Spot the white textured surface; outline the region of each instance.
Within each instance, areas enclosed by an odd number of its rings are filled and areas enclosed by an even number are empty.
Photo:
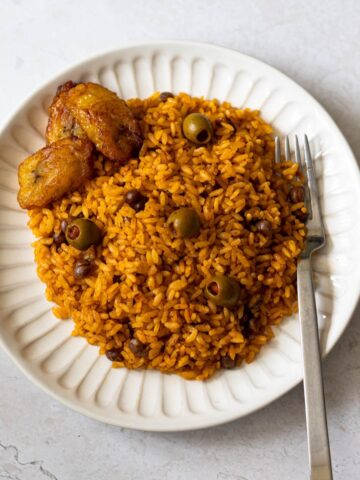
[[[198,2],[176,2],[176,16],[166,2],[135,2],[129,6],[122,2],[102,2],[85,2],[81,12],[69,3],[31,2],[31,7],[24,2],[4,2],[0,24],[0,71],[4,72],[1,81],[0,103],[2,107],[0,122],[5,121],[16,104],[49,76],[85,55],[117,46],[124,41],[161,38],[189,38],[211,41],[234,47],[268,62],[292,76],[323,102],[347,136],[355,152],[359,153],[360,144],[357,133],[359,122],[359,53],[356,49],[359,39],[359,7],[357,2],[324,2],[324,6],[308,1],[306,7],[294,2],[235,2],[207,2],[207,10]],[[13,448],[0,448],[0,478],[41,479],[51,476],[50,471],[59,479],[86,478],[90,475],[100,478],[141,478],[146,471],[147,478],[267,479],[306,478],[306,457],[301,388],[295,390],[275,404],[252,416],[232,424],[207,431],[183,434],[144,434],[103,426],[64,409],[27,383],[1,354],[0,440],[2,445],[16,444],[20,454]],[[359,468],[359,347],[360,333],[355,321],[325,364],[331,435],[336,478],[356,478]],[[333,35],[341,15],[342,30],[336,41]],[[75,26],[75,12],[82,16],[82,25]],[[41,458],[44,465],[28,463]],[[166,25],[176,17],[177,26]],[[52,19],[51,29],[45,25]]]

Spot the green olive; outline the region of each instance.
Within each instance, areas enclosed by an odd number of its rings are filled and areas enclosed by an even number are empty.
[[[69,244],[79,250],[87,250],[91,246],[100,243],[101,239],[101,234],[100,230],[94,222],[88,219],[84,218],[78,218],[73,220],[67,226],[65,232],[66,239]]]
[[[182,129],[183,127],[183,132],[186,138],[196,144],[201,145],[208,143],[212,139],[213,133],[213,129],[210,120],[205,115],[198,113],[193,113],[186,116],[183,122]]]
[[[186,238],[195,237],[199,235],[201,226],[200,219],[197,213],[193,208],[184,207],[175,211],[170,215],[168,219],[168,223],[172,225],[177,234],[182,238]]]
[[[240,295],[240,286],[238,282],[226,276],[221,274],[217,274],[210,279],[205,288],[205,293],[206,297],[210,300],[216,305],[227,307],[232,307],[236,305],[239,299]]]

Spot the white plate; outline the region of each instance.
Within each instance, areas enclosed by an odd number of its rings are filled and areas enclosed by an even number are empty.
[[[281,135],[308,133],[316,160],[324,217],[328,234],[327,245],[314,260],[317,300],[324,351],[328,352],[339,338],[348,322],[359,295],[360,281],[359,259],[360,183],[358,167],[346,141],[330,117],[312,97],[287,77],[263,63],[234,51],[205,44],[171,42],[139,45],[109,53],[77,65],[47,84],[26,101],[10,121],[0,137],[0,305],[1,343],[21,369],[37,384],[68,406],[96,419],[113,424],[142,430],[187,430],[218,424],[243,416],[271,402],[297,384],[302,378],[301,353],[297,318],[287,318],[276,332],[276,337],[262,351],[254,363],[233,371],[222,371],[208,382],[191,382],[174,375],[164,375],[154,371],[129,371],[125,369],[111,369],[109,361],[83,339],[70,337],[72,322],[60,322],[54,318],[44,297],[44,287],[37,278],[30,244],[32,237],[26,225],[28,215],[19,209],[16,199],[17,187],[17,165],[24,157],[44,145],[44,130],[47,118],[46,107],[57,86],[68,79],[100,82],[125,98],[137,96],[146,97],[156,90],[181,92],[229,101],[234,105],[260,109],[265,120],[271,123]]]

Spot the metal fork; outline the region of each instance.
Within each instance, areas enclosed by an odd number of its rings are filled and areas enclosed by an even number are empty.
[[[332,480],[332,471],[323,384],[319,342],[317,314],[312,277],[311,260],[312,253],[325,245],[325,234],[319,205],[318,192],[313,161],[307,136],[304,135],[304,161],[302,160],[298,138],[295,135],[295,160],[304,174],[306,180],[305,193],[305,202],[309,215],[306,223],[307,235],[305,246],[298,263],[297,274],[297,282],[299,311],[303,356],[304,384],[305,407],[310,469],[310,480]],[[280,137],[275,138],[275,162],[281,162],[281,146]],[[285,137],[285,160],[291,160],[291,155],[289,138]]]

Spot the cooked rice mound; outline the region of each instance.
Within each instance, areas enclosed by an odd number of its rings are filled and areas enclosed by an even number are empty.
[[[121,361],[112,363],[114,367],[149,368],[178,374],[188,379],[207,379],[229,359],[240,365],[243,361],[252,362],[259,351],[273,336],[272,327],[297,310],[296,279],[297,259],[304,245],[305,227],[295,214],[304,208],[303,203],[294,204],[288,201],[289,189],[302,183],[297,174],[297,165],[291,162],[274,164],[274,143],[271,127],[260,118],[259,112],[234,108],[230,104],[181,94],[162,102],[157,92],[146,100],[132,99],[127,103],[141,121],[145,139],[140,155],[121,166],[99,157],[96,164],[97,176],[86,183],[82,190],[66,196],[49,207],[30,211],[30,227],[39,238],[34,245],[39,278],[47,285],[47,298],[55,303],[54,312],[60,319],[73,318],[74,324],[73,335],[85,337],[88,342],[99,347],[100,353],[115,349],[121,354]],[[103,243],[98,246],[94,269],[91,275],[81,280],[74,278],[73,269],[80,252],[65,243],[59,248],[53,241],[53,234],[59,232],[61,221],[80,216],[91,218],[103,231]],[[217,307],[204,297],[204,285],[215,273],[222,273],[237,280],[241,286],[240,302],[236,308]],[[193,145],[182,134],[182,120],[190,112],[201,112],[209,117],[214,127],[214,141],[204,146]],[[197,238],[180,239],[165,221],[176,208],[190,205],[201,217],[201,231]],[[143,211],[136,213],[123,199],[130,189],[137,189],[149,198]],[[146,345],[146,355],[138,357],[128,346],[133,337]],[[270,237],[258,232],[255,222],[265,219],[271,223],[272,233]]]

